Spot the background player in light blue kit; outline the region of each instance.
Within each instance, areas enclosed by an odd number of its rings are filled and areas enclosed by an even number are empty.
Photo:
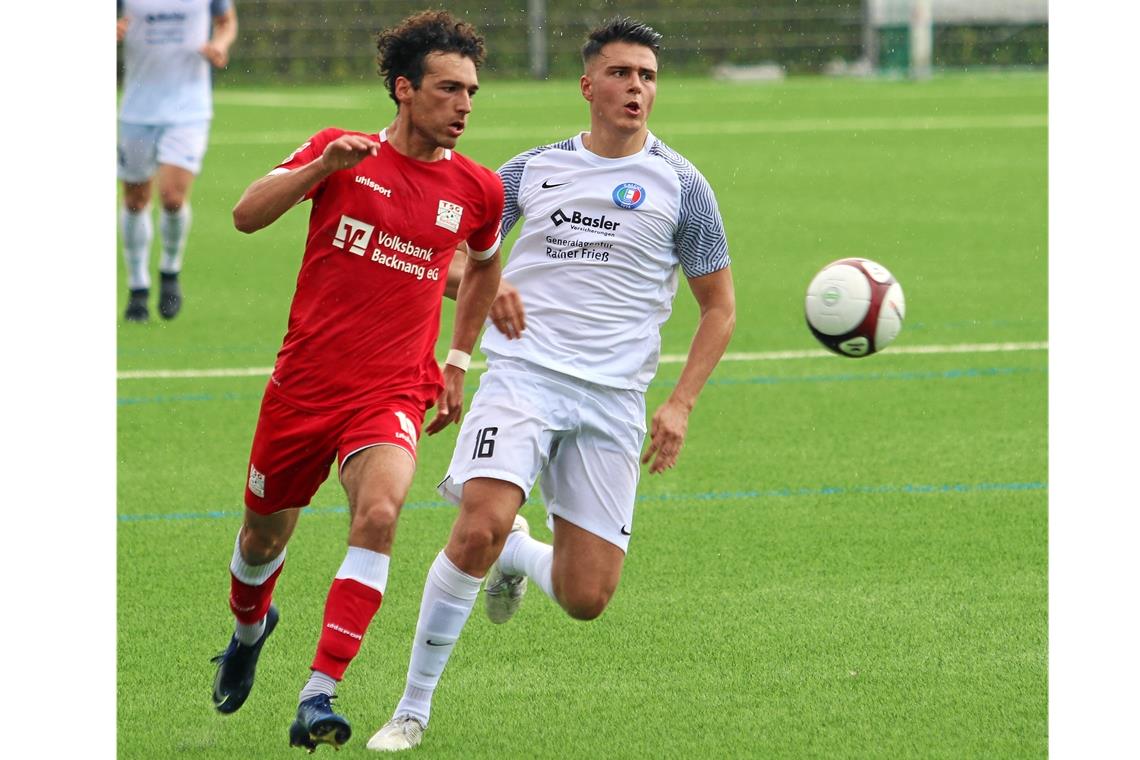
[[[162,256],[159,266],[161,289],[158,303],[160,314],[168,320],[176,316],[181,308],[182,296],[179,275],[191,220],[189,193],[206,151],[212,108],[210,67],[225,67],[237,32],[236,13],[231,0],[118,0],[117,36],[123,47],[124,77],[119,116],[118,177],[123,183],[124,205],[120,214],[120,226],[130,294],[125,319],[142,323],[149,319],[148,301],[151,281],[149,262],[153,229],[149,204],[156,175],[160,202],[159,228]]]
[[[592,31],[582,51],[585,71],[580,80],[581,94],[590,105],[590,132],[519,154],[499,169],[505,193],[503,236],[522,218],[522,227],[502,276],[517,292],[502,290],[490,312],[497,330],[487,330],[480,345],[489,363],[462,427],[441,493],[461,505],[448,544],[431,565],[425,585],[404,693],[391,720],[368,742],[371,750],[402,750],[418,745],[428,722],[434,690],[484,581],[487,612],[493,622],[504,623],[517,609],[529,578],[573,618],[589,621],[601,615],[617,587],[631,535],[640,463],[658,474],[674,466],[684,441],[689,417],[698,396],[726,348],[735,324],[735,296],[723,225],[712,189],[693,165],[649,132],[646,124],[656,96],[658,32],[629,18],[616,18]],[[661,327],[670,314],[681,272],[701,311],[683,371],[670,396],[653,414],[646,452],[645,392],[658,367]],[[518,510],[539,481],[554,537],[553,546],[534,540]]]

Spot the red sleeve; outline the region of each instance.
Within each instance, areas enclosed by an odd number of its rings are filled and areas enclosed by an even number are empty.
[[[483,172],[483,185],[486,198],[486,215],[481,226],[474,231],[467,239],[469,254],[478,259],[488,258],[497,249],[500,242],[500,231],[501,221],[504,205],[504,195],[502,183],[497,173],[489,171]]]
[[[333,128],[327,128],[315,134],[296,149],[273,169],[271,174],[300,168],[321,156],[328,144],[344,133],[344,130]],[[322,185],[323,181],[311,187],[305,195],[303,199],[310,199],[315,196]]]

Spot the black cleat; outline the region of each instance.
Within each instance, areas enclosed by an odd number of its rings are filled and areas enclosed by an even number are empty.
[[[158,305],[160,314],[163,318],[169,320],[174,318],[179,313],[182,303],[182,295],[178,277],[178,273],[160,273],[161,285]]]
[[[334,712],[331,707],[331,697],[321,694],[302,701],[298,707],[297,716],[289,730],[290,746],[305,748],[312,754],[319,744],[326,743],[337,749],[351,738],[351,727],[347,720]]]
[[[276,626],[279,616],[277,609],[271,605],[267,611],[265,631],[255,644],[249,645],[241,644],[236,637],[232,636],[227,649],[212,659],[218,666],[213,689],[213,700],[215,708],[224,715],[235,712],[243,705],[252,689],[257,662],[263,645]]]
[[[140,289],[131,289],[128,304],[126,308],[124,316],[127,321],[143,323],[149,321],[149,311],[148,306],[149,288],[142,288]]]

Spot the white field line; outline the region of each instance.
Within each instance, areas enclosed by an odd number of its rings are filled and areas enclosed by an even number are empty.
[[[1031,342],[1027,343],[1002,343],[914,346],[898,346],[890,348],[890,354],[943,354],[1033,351],[1047,350],[1048,342]],[[172,370],[139,370],[117,372],[117,380],[184,378],[205,378],[267,376],[272,372],[272,367],[251,367],[247,368]],[[835,356],[824,350],[809,350],[766,352],[729,352],[723,356],[722,361],[735,362],[769,361],[826,358]],[[663,354],[660,358],[660,364],[678,364],[685,362],[686,356],[681,354]],[[471,364],[472,369],[485,369],[485,363],[476,361]]]
[[[820,119],[792,119],[788,120],[677,122],[662,127],[661,134],[670,137],[681,135],[709,136],[790,133],[822,133],[878,131],[913,131],[1003,129],[1038,129],[1048,127],[1048,114],[1021,114],[1004,116],[922,117]],[[507,127],[483,127],[476,124],[463,138],[464,142],[490,140],[549,140],[575,133],[581,125],[561,127],[529,126]],[[308,136],[297,132],[215,132],[210,139],[212,145],[298,144]]]

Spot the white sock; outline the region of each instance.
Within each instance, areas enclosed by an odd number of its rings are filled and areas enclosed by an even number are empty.
[[[120,215],[120,225],[123,242],[123,254],[128,276],[128,287],[133,290],[150,288],[149,255],[153,232],[149,205],[142,210],[134,213],[123,206]]]
[[[522,532],[514,532],[509,535],[498,561],[500,570],[509,575],[525,574],[530,580],[538,584],[545,594],[557,603],[553,593],[552,576],[553,547],[534,539]]]
[[[385,594],[390,561],[390,556],[359,547],[349,546],[344,559],[335,577],[337,579],[352,579],[381,593]]]
[[[184,203],[178,210],[173,212],[163,209],[160,215],[160,233],[162,244],[162,255],[159,268],[160,272],[170,274],[180,273],[182,266],[182,261],[191,221],[191,212],[189,203]]]
[[[431,566],[425,585],[409,666],[405,691],[393,715],[411,715],[426,726],[430,716],[431,698],[457,640],[474,606],[482,581],[459,570],[441,551]]]
[[[239,530],[230,564],[230,570],[239,581],[248,585],[257,586],[265,582],[283,563],[285,559],[285,550],[277,557],[262,565],[249,565],[242,556],[240,549],[240,541],[241,531]],[[260,638],[265,629],[266,621],[264,616],[260,621],[252,624],[235,623],[235,635],[242,644],[252,645]]]
[[[299,698],[299,703],[314,696],[321,694],[332,696],[336,694],[336,680],[330,676],[320,671],[313,670],[308,681],[300,693]]]

